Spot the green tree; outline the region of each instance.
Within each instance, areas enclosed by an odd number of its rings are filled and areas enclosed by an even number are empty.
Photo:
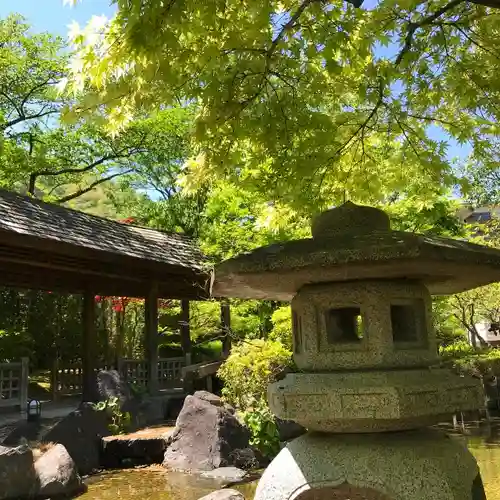
[[[148,172],[150,183],[157,182],[156,187],[166,192],[169,188],[168,170],[179,170],[186,156],[187,130],[192,121],[188,110],[163,109],[151,116],[137,116],[134,124],[118,137],[112,137],[98,120],[86,123],[81,120],[62,124],[60,120],[61,110],[75,99],[60,92],[61,85],[67,77],[69,58],[68,48],[63,40],[47,33],[37,34],[32,32],[29,25],[17,14],[0,20],[0,186],[47,198],[55,203],[65,203],[92,192],[95,188],[123,176],[130,176],[139,171]],[[132,177],[128,182],[128,187],[147,188],[151,186],[134,186]]]
[[[471,160],[488,169],[497,169],[498,159],[499,88],[500,6],[496,0],[438,0],[426,3],[420,0],[384,0],[368,5],[361,1],[342,2],[338,0],[252,0],[160,2],[152,0],[114,0],[119,10],[113,19],[94,18],[84,31],[75,26],[70,35],[77,51],[70,80],[71,90],[93,89],[79,109],[88,109],[84,102],[104,103],[110,130],[116,132],[133,119],[135,111],[193,101],[198,107],[194,137],[196,147],[189,165],[189,180],[196,185],[220,173],[241,185],[246,184],[266,190],[271,198],[316,210],[343,199],[383,202],[397,192],[428,198],[442,185],[453,185],[458,181],[447,157],[447,136],[472,148]],[[436,138],[435,129],[441,130],[443,138]]]

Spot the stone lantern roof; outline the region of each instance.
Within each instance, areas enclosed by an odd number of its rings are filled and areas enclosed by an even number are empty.
[[[427,287],[431,294],[453,294],[500,280],[500,251],[463,241],[391,230],[389,218],[386,213],[373,207],[361,206],[348,202],[340,206],[322,213],[312,222],[312,238],[273,244],[225,261],[216,270],[213,292],[215,296],[229,296],[243,298],[291,300],[304,285],[359,280],[400,279],[417,280]]]

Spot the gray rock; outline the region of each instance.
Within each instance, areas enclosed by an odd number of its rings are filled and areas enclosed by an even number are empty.
[[[156,397],[144,397],[141,401],[137,409],[137,416],[136,421],[139,427],[163,423],[165,421],[166,407],[166,403],[164,399]]]
[[[6,434],[4,434],[0,443],[5,446],[14,447],[30,441],[37,441],[40,434],[44,427],[44,425],[41,420],[29,422],[25,420],[13,424]]]
[[[51,442],[62,444],[66,449],[76,465],[79,474],[83,475],[87,475],[100,466],[100,446],[101,438],[110,434],[107,417],[105,413],[101,411],[96,411],[91,404],[83,403],[79,409],[71,413],[59,421],[47,432],[41,437],[41,441],[47,443]]]
[[[35,495],[38,490],[38,482],[33,463],[33,453],[27,446],[11,447],[0,446],[0,500],[11,499],[19,499]]]
[[[147,410],[142,414],[143,398],[135,396],[129,385],[125,382],[119,372],[115,370],[101,370],[97,375],[97,389],[99,401],[106,401],[110,399],[117,398],[120,403],[120,408],[122,412],[128,412],[131,417],[131,427],[135,428],[144,423],[141,419],[147,420]],[[146,404],[145,409],[148,408]]]
[[[239,491],[232,489],[222,489],[213,492],[200,498],[199,500],[245,500],[243,495]]]
[[[267,460],[258,450],[248,447],[250,448],[238,449],[234,450],[231,454],[231,463],[238,468],[247,470],[251,469],[255,469],[264,466],[266,466],[269,462],[268,458]]]
[[[224,483],[224,485],[230,485],[239,483],[244,482],[248,475],[247,472],[243,470],[233,466],[227,467],[220,467],[216,469],[210,471],[206,471],[200,474],[202,477],[215,480],[219,482]]]
[[[194,392],[193,396],[199,399],[201,399],[210,403],[215,406],[219,406],[220,407],[224,405],[222,399],[218,396],[207,391],[201,390]]]
[[[63,445],[57,444],[46,451],[34,464],[35,471],[38,478],[39,486],[38,496],[45,498],[62,495],[72,495],[78,493],[84,489],[82,481],[76,470],[75,463]]]
[[[101,458],[101,463],[104,467],[109,468],[119,467],[125,459],[135,465],[142,465],[158,463],[162,463],[165,451],[170,441],[173,430],[166,428],[150,428],[126,435],[114,436],[109,436],[102,439]]]
[[[303,426],[291,420],[283,420],[276,417],[276,424],[279,435],[279,440],[283,442],[289,441],[298,437],[304,434],[306,430]]]
[[[121,376],[119,372],[115,370],[101,370],[97,375],[97,382],[99,398],[100,401],[105,401],[112,398],[118,398],[122,405],[126,404],[132,397],[132,392]]]
[[[231,453],[237,449],[248,448],[249,432],[238,420],[235,416],[222,406],[215,406],[206,400],[193,396],[187,396],[183,407],[177,419],[175,431],[172,436],[172,440],[165,453],[163,465],[174,470],[210,470],[235,464]]]

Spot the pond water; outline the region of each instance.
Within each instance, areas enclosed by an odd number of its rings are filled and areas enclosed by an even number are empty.
[[[88,492],[78,498],[82,500],[195,500],[217,489],[218,485],[212,481],[178,473],[170,473],[158,468],[133,469],[109,472],[94,476],[88,480]],[[460,429],[455,430],[452,426],[439,426],[443,429],[455,435],[457,439],[463,439],[477,460],[479,464],[488,500],[500,500],[500,421],[495,421],[490,424],[474,425],[468,425]],[[256,482],[236,486],[248,500],[252,500],[255,489]]]
[[[159,468],[133,469],[109,472],[92,477],[87,481],[88,491],[77,499],[81,500],[196,500],[221,487],[216,482],[191,475],[167,472]],[[248,499],[253,498],[256,482],[234,486]]]

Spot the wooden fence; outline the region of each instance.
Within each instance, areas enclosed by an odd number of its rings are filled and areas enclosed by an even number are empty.
[[[28,395],[28,380],[29,362],[28,358],[22,358],[20,362],[4,363],[0,363],[0,407],[19,407],[22,413],[26,410]]]
[[[52,372],[52,383],[51,381],[53,399],[57,399],[63,396],[81,394],[83,387],[83,370],[81,364],[61,365],[63,364],[54,364]],[[160,358],[158,361],[158,375],[157,386],[159,390],[169,389],[182,387],[181,376],[181,370],[186,364],[184,357],[177,357],[173,358]],[[96,371],[107,369],[117,369],[127,382],[136,384],[141,387],[148,388],[148,362],[145,360],[119,359],[117,367],[113,366],[99,366]]]

